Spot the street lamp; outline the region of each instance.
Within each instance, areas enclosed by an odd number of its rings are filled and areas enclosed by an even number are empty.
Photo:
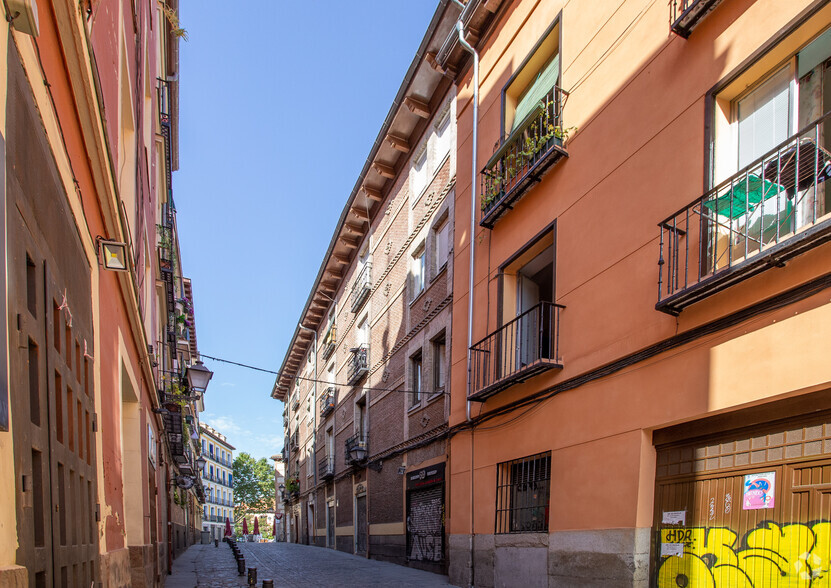
[[[186,375],[190,389],[195,392],[199,392],[204,393],[213,374],[209,369],[204,366],[201,360],[197,360],[195,363],[189,366],[186,371]]]
[[[359,443],[350,449],[350,455],[353,460],[358,462],[362,461],[366,458],[367,454],[367,449],[364,443]]]
[[[207,462],[205,458],[200,455],[197,459],[196,461],[196,465],[197,467],[200,471],[204,471],[204,468]]]

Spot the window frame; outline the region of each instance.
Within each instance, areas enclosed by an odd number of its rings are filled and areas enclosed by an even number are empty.
[[[500,145],[508,136],[506,133],[506,97],[512,85],[525,69],[552,32],[559,26],[557,38],[557,52],[561,55],[559,66],[558,81],[558,85],[561,85],[563,69],[562,64],[562,21],[562,11],[559,11],[552,22],[538,39],[523,60],[503,86],[500,95]],[[530,88],[530,84],[525,88]]]
[[[447,268],[452,248],[451,242],[452,240],[450,233],[451,226],[449,209],[439,216],[432,229],[432,248],[431,263],[433,271],[432,279],[434,279]],[[442,260],[440,256],[441,231],[448,231],[445,236],[445,244],[444,259]]]
[[[423,240],[418,246],[414,248],[410,256],[410,267],[409,278],[411,292],[410,301],[412,303],[425,291],[427,283],[426,276],[426,246]],[[417,263],[420,268],[418,283],[418,289],[416,289],[416,277],[413,270]]]
[[[410,366],[410,404],[409,408],[414,408],[420,406],[423,397],[424,383],[424,357],[423,350],[420,348],[411,355],[409,360]]]
[[[495,519],[494,534],[505,534],[548,533],[551,501],[551,476],[552,454],[550,450],[520,458],[498,463],[497,468],[495,501]],[[517,492],[541,491],[536,485],[542,483],[545,491],[539,502],[530,505],[526,495],[519,499]],[[534,528],[524,528],[529,525],[522,520],[529,514],[533,517],[531,521],[536,520],[538,509],[542,509],[544,514],[540,519],[541,524]],[[538,464],[542,475],[523,480],[526,465],[536,474]],[[533,483],[534,487],[526,487]]]
[[[445,392],[447,383],[447,363],[446,359],[447,347],[447,340],[446,333],[443,329],[440,333],[431,339],[431,347],[432,353],[431,364],[431,375],[433,391],[432,390],[431,397],[437,396]],[[439,375],[441,375],[442,384],[439,384]]]

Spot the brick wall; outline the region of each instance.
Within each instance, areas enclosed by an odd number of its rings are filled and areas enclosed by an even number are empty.
[[[400,460],[395,459],[388,461],[384,461],[381,472],[369,471],[369,488],[370,498],[368,506],[368,524],[392,523],[403,521],[403,491],[404,477],[397,472]]]

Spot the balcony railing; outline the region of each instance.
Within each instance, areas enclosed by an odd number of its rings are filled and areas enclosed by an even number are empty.
[[[350,297],[351,305],[351,311],[354,313],[358,312],[368,297],[371,291],[371,269],[372,265],[370,262],[366,262],[357,277],[353,285]]]
[[[291,401],[292,410],[295,411],[299,409],[300,403],[300,401],[299,394],[295,393],[292,397],[292,403]]]
[[[362,344],[351,350],[351,355],[348,366],[347,375],[347,384],[351,386],[356,384],[368,373],[368,358],[369,346],[366,344]]]
[[[823,127],[831,117],[829,113],[660,223],[660,240],[658,294],[657,309],[676,316],[684,308],[739,282],[775,266],[781,266],[787,260],[831,239],[831,190],[826,182],[831,176],[831,153],[823,147]]]
[[[326,479],[330,478],[334,476],[334,456],[328,456],[321,459],[319,463],[319,468],[318,472],[321,479]]]
[[[337,341],[337,329],[334,323],[329,326],[329,327],[323,339],[321,353],[324,360],[327,360],[335,350]]]
[[[368,453],[368,435],[364,434],[356,434],[345,441],[345,453],[347,463],[360,463],[366,460]]]
[[[291,435],[290,440],[290,449],[295,451],[298,447],[299,432],[297,431],[296,431]]]
[[[722,0],[670,0],[670,27],[673,32],[684,38],[688,38],[692,31],[704,17],[708,15],[712,10],[722,2]]]
[[[335,409],[335,386],[329,386],[324,391],[320,399],[320,414],[321,418],[325,417]]]
[[[470,399],[481,401],[516,383],[524,381],[533,376],[547,370],[563,367],[559,354],[559,314],[563,306],[548,302],[541,302],[512,320],[471,347],[471,388]]]
[[[537,182],[547,169],[567,153],[564,144],[565,135],[562,112],[568,93],[555,85],[540,101],[537,106],[498,147],[481,172],[481,206],[483,213],[480,225],[490,229],[533,184]]]

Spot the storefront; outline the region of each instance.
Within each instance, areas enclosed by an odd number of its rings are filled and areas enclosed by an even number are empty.
[[[443,565],[445,558],[444,548],[445,486],[445,463],[440,463],[407,473],[406,478],[407,500],[407,558],[411,566],[416,561],[427,565],[414,565],[426,569],[435,570]]]

